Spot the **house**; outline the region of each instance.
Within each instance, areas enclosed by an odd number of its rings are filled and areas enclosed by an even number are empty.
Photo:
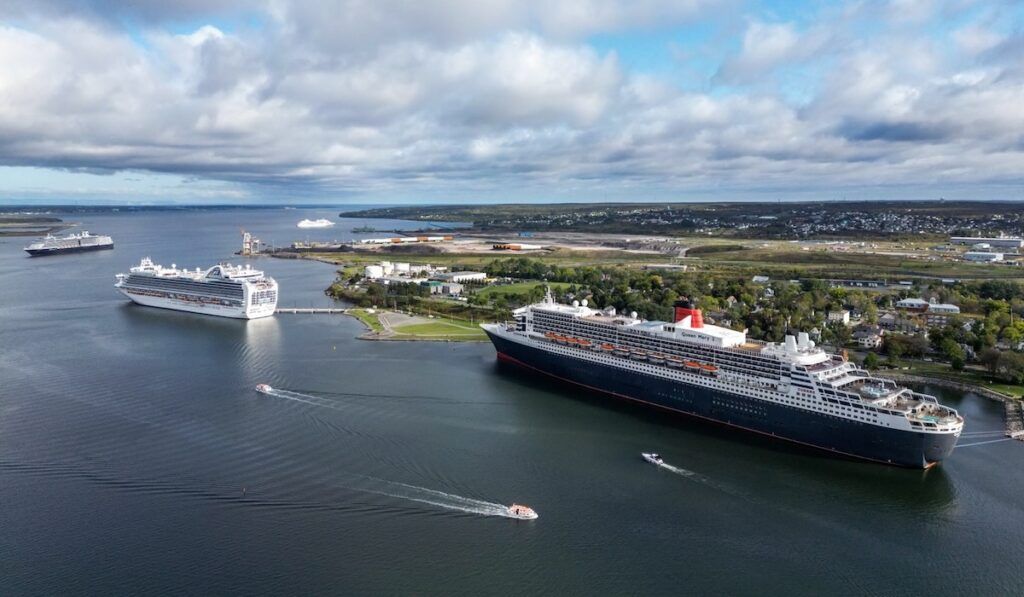
[[[764,293],[764,297],[767,298],[774,298],[775,294],[774,290],[770,287],[769,287],[765,289]]]
[[[849,325],[850,321],[850,312],[847,310],[841,310],[837,311],[832,311],[828,312],[827,317],[827,321],[830,323],[840,323],[844,325]]]
[[[869,350],[875,350],[882,347],[882,334],[874,334],[869,332],[865,332],[859,335],[854,334],[853,339],[857,341],[857,345],[862,348],[866,348]]]
[[[767,283],[771,280],[768,276],[760,275],[756,275],[751,278],[753,283],[763,284]]]
[[[891,312],[885,312],[879,316],[878,321],[879,326],[884,329],[891,330],[896,328],[898,319],[896,314]]]

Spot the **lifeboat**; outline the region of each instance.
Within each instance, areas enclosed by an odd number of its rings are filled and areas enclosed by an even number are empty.
[[[565,340],[568,345],[577,345],[579,341],[575,338],[571,337],[567,337]]]
[[[616,346],[614,349],[615,354],[621,356],[625,356],[629,354],[629,349],[628,347]]]
[[[683,366],[682,360],[677,357],[671,356],[667,356],[666,361],[668,366],[677,368]]]
[[[557,337],[557,333],[550,331],[546,332],[545,332],[544,336],[549,339],[553,339]]]
[[[648,356],[648,352],[644,350],[640,349],[633,349],[630,354],[630,358],[637,360],[646,360]]]
[[[561,344],[565,344],[568,340],[565,336],[557,335],[555,336],[554,337],[554,341],[557,343]]]
[[[701,368],[703,372],[713,375],[717,373],[718,369],[716,366],[708,364],[701,364]]]
[[[605,352],[610,352],[614,350],[615,349],[614,345],[613,345],[609,343],[605,343],[600,345],[600,349]]]
[[[665,355],[658,353],[652,353],[649,357],[650,362],[660,364],[665,363],[666,359]]]
[[[578,342],[579,346],[584,347],[588,347],[592,344],[589,340],[583,339],[579,339]]]
[[[531,508],[527,506],[518,504],[513,504],[507,507],[507,512],[510,517],[523,520],[532,520],[538,518],[538,514]]]
[[[690,370],[699,370],[701,367],[700,363],[699,363],[695,361],[688,361],[685,363],[685,367]]]

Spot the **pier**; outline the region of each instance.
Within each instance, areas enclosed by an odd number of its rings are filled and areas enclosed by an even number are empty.
[[[275,309],[275,314],[346,314],[348,310],[344,308],[301,308],[285,307]]]
[[[1024,441],[1024,412],[1022,408],[1021,400],[1008,399],[1004,402],[1005,408],[1006,436],[1017,440]]]

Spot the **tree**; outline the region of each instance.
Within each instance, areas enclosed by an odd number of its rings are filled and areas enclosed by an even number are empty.
[[[864,359],[863,364],[864,368],[871,370],[877,369],[879,365],[879,359],[878,355],[874,352],[869,352]]]

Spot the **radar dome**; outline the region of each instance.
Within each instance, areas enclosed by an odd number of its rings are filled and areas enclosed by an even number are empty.
[[[581,301],[581,305],[584,307],[587,307],[588,305],[588,301],[589,300],[585,299]]]
[[[578,300],[574,300],[572,304],[573,307],[579,307],[580,305],[579,301]]]
[[[636,311],[632,311],[629,316],[633,319],[637,319],[638,315]]]

